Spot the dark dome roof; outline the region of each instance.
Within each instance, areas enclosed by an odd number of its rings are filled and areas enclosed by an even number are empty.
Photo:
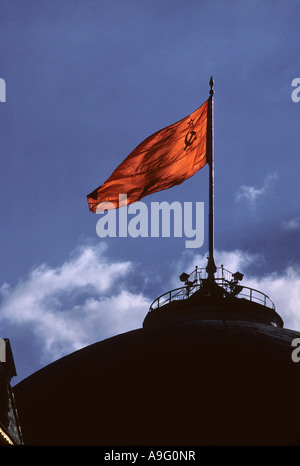
[[[94,344],[54,362],[21,382],[14,389],[25,444],[38,445],[143,445],[300,444],[300,367],[291,360],[291,343],[300,333],[267,324],[244,320],[234,320],[219,314],[218,318],[209,319],[194,312],[186,312],[186,319],[164,321],[157,325],[150,325]]]

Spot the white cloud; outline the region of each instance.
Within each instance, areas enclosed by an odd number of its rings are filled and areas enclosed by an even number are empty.
[[[245,200],[252,206],[254,206],[258,199],[264,196],[270,192],[278,178],[278,175],[275,173],[270,173],[265,179],[263,186],[259,188],[252,186],[248,186],[242,185],[236,194],[236,200],[240,201],[241,200]]]
[[[284,221],[282,224],[282,228],[287,231],[292,231],[300,229],[300,218],[298,217],[293,219],[292,219],[288,221]]]
[[[244,251],[237,250],[231,251],[218,251],[216,250],[214,255],[216,266],[219,267],[224,266],[224,268],[232,272],[240,271],[242,273],[247,270],[247,269],[251,264],[263,261],[263,258],[258,255],[248,253]],[[200,268],[205,268],[207,264],[207,259],[205,255],[198,254],[192,255],[194,254],[187,249],[181,256],[180,260],[173,265],[174,274],[171,281],[171,285],[175,288],[180,286],[178,278],[182,272],[190,273],[194,270],[196,265]]]
[[[1,302],[0,309],[0,317],[2,329],[8,326],[12,332],[22,328],[26,329],[26,339],[33,336],[37,340],[41,350],[40,355],[42,363],[48,362],[88,344],[140,326],[148,308],[149,301],[140,293],[133,293],[126,289],[126,280],[132,269],[132,264],[128,262],[109,262],[105,257],[104,248],[86,247],[80,249],[74,256],[59,267],[54,268],[44,265],[35,268],[25,279],[21,280],[13,288],[4,283],[0,289]]]
[[[276,310],[284,321],[284,327],[299,331],[300,331],[300,315],[299,311],[300,307],[300,268],[296,267],[288,267],[280,273],[276,273],[262,277],[246,277],[247,286],[255,288],[265,293],[272,298],[276,306]]]

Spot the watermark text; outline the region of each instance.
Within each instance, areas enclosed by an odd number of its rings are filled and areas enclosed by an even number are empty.
[[[124,206],[116,210],[112,204],[105,202],[102,207],[99,203],[97,214],[103,215],[97,222],[96,229],[97,234],[100,238],[113,237],[129,237],[134,238],[141,237],[145,238],[148,237],[155,238],[160,237],[169,238],[172,236],[178,238],[186,237],[185,248],[200,248],[204,242],[204,202],[179,202],[175,201],[169,204],[167,201],[159,202],[151,202],[150,208],[150,212],[147,204],[141,201],[128,205],[124,205],[125,194],[119,194],[120,204]]]
[[[300,338],[295,338],[292,342],[292,347],[296,347],[295,348],[292,352],[291,358],[292,356],[292,361],[296,363],[300,362]]]
[[[296,78],[292,80],[291,86],[295,88],[292,92],[291,97],[294,103],[300,102],[300,78]]]
[[[6,102],[6,83],[4,79],[0,78],[0,102]]]
[[[6,341],[4,339],[0,338],[0,362],[6,362]]]

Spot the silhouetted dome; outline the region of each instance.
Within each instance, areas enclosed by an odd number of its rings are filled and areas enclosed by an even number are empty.
[[[300,336],[299,332],[281,328],[282,321],[274,309],[235,297],[201,295],[202,284],[191,298],[171,300],[164,305],[152,308],[145,319],[143,327],[94,344],[73,353],[47,366],[18,384],[14,390],[25,444],[78,445],[245,445],[279,445],[300,444],[300,366],[291,360],[292,340]],[[265,311],[264,318],[255,318]]]

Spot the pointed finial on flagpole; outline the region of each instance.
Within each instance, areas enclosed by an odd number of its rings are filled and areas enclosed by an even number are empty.
[[[210,94],[212,97],[215,92],[213,89],[213,87],[215,83],[212,76],[211,77],[209,82],[210,86]]]

